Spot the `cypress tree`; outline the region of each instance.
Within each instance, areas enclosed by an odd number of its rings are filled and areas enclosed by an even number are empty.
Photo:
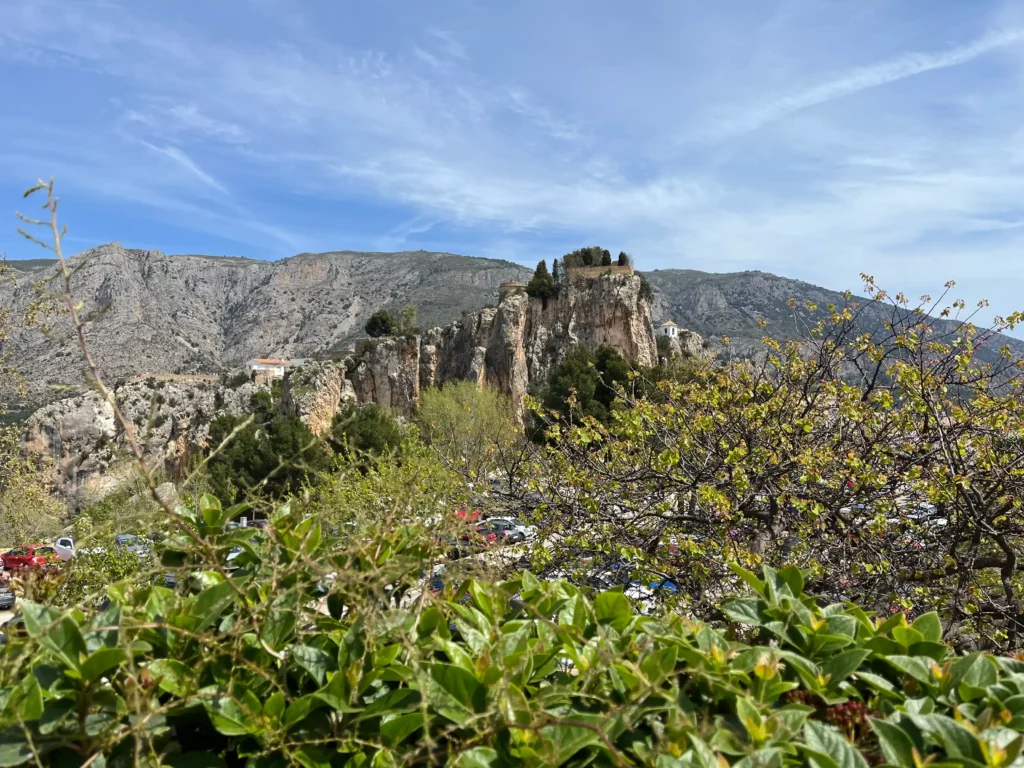
[[[526,291],[529,296],[543,299],[545,300],[553,295],[555,291],[555,287],[554,282],[547,268],[546,261],[541,259],[536,269],[533,277],[527,286]]]

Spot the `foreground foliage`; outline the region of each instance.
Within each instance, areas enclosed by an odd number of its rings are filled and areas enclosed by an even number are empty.
[[[528,573],[498,585],[469,580],[436,597],[418,592],[421,574],[432,556],[424,531],[411,525],[349,541],[327,536],[315,520],[281,508],[264,542],[252,530],[224,528],[237,509],[225,509],[207,496],[196,515],[186,515],[162,557],[182,582],[181,590],[114,584],[103,612],[63,611],[28,602],[23,607],[25,632],[0,650],[0,764],[79,765],[399,765],[447,763],[466,766],[587,764],[689,766],[810,764],[826,768],[887,764],[1011,765],[1021,751],[1024,716],[1024,662],[978,654],[957,657],[941,642],[938,616],[873,618],[853,606],[819,606],[805,594],[799,569],[765,570],[765,580],[738,572],[754,593],[725,603],[724,611],[735,624],[727,631],[677,617],[639,617],[618,591],[588,597],[566,582],[541,582]],[[225,556],[236,545],[244,549],[234,572],[225,571]]]
[[[1021,509],[1024,504],[1024,382],[1021,363],[1013,358],[998,332],[1014,328],[1020,318],[1014,315],[987,329],[976,327],[960,301],[942,312],[928,299],[915,306],[902,297],[889,298],[868,283],[869,300],[831,307],[804,341],[783,344],[766,337],[763,359],[693,370],[690,379],[663,380],[653,394],[649,386],[617,386],[619,400],[604,423],[585,414],[574,423],[552,422],[545,451],[523,477],[545,500],[535,521],[553,545],[549,569],[584,583],[595,561],[624,562],[670,579],[680,590],[672,597],[693,615],[713,618],[724,595],[736,586],[729,565],[799,564],[810,571],[809,589],[829,600],[851,599],[876,611],[940,612],[946,637],[963,650],[983,648],[1019,649],[1024,642],[1024,528]],[[590,390],[580,384],[574,402],[585,404]],[[885,316],[885,321],[865,334],[867,319]]]

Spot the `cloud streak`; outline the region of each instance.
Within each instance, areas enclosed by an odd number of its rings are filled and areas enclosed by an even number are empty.
[[[228,190],[219,182],[196,164],[188,155],[178,148],[173,146],[159,147],[144,141],[142,142],[148,148],[169,158],[194,176],[207,186],[225,195],[229,194]]]
[[[735,118],[723,121],[712,130],[717,137],[729,137],[753,131],[764,125],[811,107],[922,74],[965,64],[985,54],[1000,48],[1024,42],[1024,28],[1012,28],[989,33],[966,45],[935,53],[914,52],[872,65],[855,69],[811,88],[761,105]]]

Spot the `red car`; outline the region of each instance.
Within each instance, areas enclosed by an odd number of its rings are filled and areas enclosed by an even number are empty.
[[[12,571],[18,570],[24,567],[43,566],[60,559],[53,546],[34,545],[17,547],[0,556],[4,569]]]

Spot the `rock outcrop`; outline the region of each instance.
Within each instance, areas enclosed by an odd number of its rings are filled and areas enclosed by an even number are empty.
[[[354,391],[359,403],[374,403],[404,417],[410,417],[419,401],[420,383],[420,349],[418,337],[391,337],[363,341],[358,344],[351,377]]]
[[[204,377],[178,377],[171,380],[153,378],[125,383],[114,390],[119,407],[144,451],[151,470],[164,470],[174,478],[184,474],[191,456],[206,445],[211,421],[220,414],[241,415],[249,412],[253,394],[270,388],[250,382],[231,388]],[[129,442],[109,403],[93,391],[52,403],[36,411],[26,422],[25,446],[28,451],[54,459],[58,492],[76,508],[110,493],[130,476],[130,459]]]
[[[351,375],[358,402],[374,402],[406,417],[414,411],[421,390],[456,380],[467,380],[493,387],[511,397],[518,409],[531,382],[545,381],[575,343],[612,346],[634,365],[649,366],[658,362],[649,301],[643,296],[641,278],[632,274],[592,275],[566,283],[557,296],[547,300],[533,299],[519,291],[506,293],[498,306],[465,313],[462,319],[449,327],[430,329],[415,342],[402,338],[387,338],[362,343],[357,351],[357,363]]]
[[[329,432],[336,414],[345,406],[356,401],[357,396],[352,383],[346,376],[345,365],[330,361],[322,362],[312,361],[285,378],[283,386],[284,408],[295,415],[317,435],[322,436]]]
[[[363,327],[373,310],[384,308],[396,313],[405,305],[417,306],[420,323],[442,325],[452,322],[463,311],[495,300],[500,283],[528,278],[530,270],[508,262],[431,252],[361,253],[348,251],[299,255],[274,262],[240,258],[187,255],[169,256],[155,250],[135,250],[111,242],[72,257],[74,297],[81,302],[92,353],[108,383],[142,374],[219,372],[231,369],[254,357],[304,358],[349,348],[363,335]],[[46,313],[37,319],[51,327],[49,336],[15,321],[5,349],[28,385],[29,402],[40,404],[53,399],[52,385],[82,385],[82,360],[67,315]],[[42,261],[14,262],[13,279],[0,280],[0,314],[7,309],[18,322],[38,298],[36,284],[54,275],[55,264]],[[21,401],[20,395],[0,379],[0,403]]]
[[[459,322],[445,328],[433,328],[419,337],[393,337],[362,341],[357,347],[355,356],[346,363],[313,361],[290,373],[282,384],[280,406],[300,419],[317,434],[326,435],[337,412],[348,403],[375,403],[406,419],[413,415],[422,390],[456,380],[468,380],[503,391],[519,408],[531,382],[545,380],[573,344],[610,345],[635,364],[647,366],[657,362],[650,304],[642,294],[639,276],[615,274],[570,281],[557,296],[546,301],[530,298],[520,291],[506,293],[499,306],[467,312]],[[254,393],[271,390],[270,382],[249,381],[233,387],[212,376],[167,376],[129,382],[115,388],[115,396],[141,445],[152,468],[165,470],[171,478],[185,475],[190,457],[207,445],[210,422],[220,414],[243,415],[250,411]],[[27,449],[54,458],[60,492],[76,508],[111,491],[130,477],[128,443],[110,405],[92,391],[46,405],[28,419],[26,434]]]

